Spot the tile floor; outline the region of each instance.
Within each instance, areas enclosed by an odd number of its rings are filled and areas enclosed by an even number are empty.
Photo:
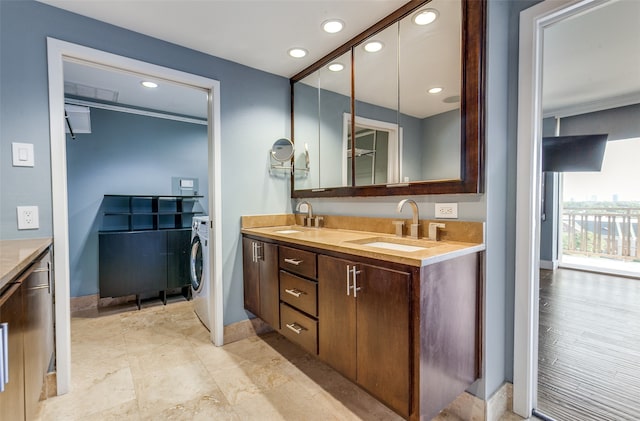
[[[209,341],[208,333],[194,314],[191,302],[181,301],[164,306],[156,305],[140,310],[71,318],[72,388],[70,393],[41,402],[39,421],[84,420],[392,420],[402,420],[396,414],[349,381],[275,332],[259,337],[252,337],[220,347],[213,346]],[[444,410],[437,420],[460,420]]]

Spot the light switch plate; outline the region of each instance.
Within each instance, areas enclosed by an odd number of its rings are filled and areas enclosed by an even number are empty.
[[[18,230],[35,229],[39,229],[39,223],[38,206],[18,206],[17,208]]]
[[[34,145],[29,143],[23,143],[13,142],[12,146],[13,166],[34,167]]]
[[[458,203],[435,203],[435,217],[445,219],[458,219]]]

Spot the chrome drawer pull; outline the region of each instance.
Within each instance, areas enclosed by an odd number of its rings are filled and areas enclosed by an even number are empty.
[[[289,258],[285,258],[284,261],[286,263],[292,264],[297,266],[301,264],[304,261],[302,260],[293,259]]]
[[[304,327],[300,326],[295,323],[291,323],[293,324],[286,324],[287,329],[288,328],[297,334],[301,334],[303,330],[307,330]]]
[[[285,289],[285,293],[286,292],[291,295],[297,297],[295,298],[299,298],[302,294],[307,294],[303,291],[301,291],[297,289]]]

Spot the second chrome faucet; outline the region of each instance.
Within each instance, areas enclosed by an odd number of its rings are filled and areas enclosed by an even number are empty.
[[[419,212],[418,207],[415,201],[411,199],[404,199],[399,202],[397,206],[397,212],[400,213],[407,202],[412,207],[413,217],[410,227],[410,237],[415,239],[419,238]],[[428,240],[438,241],[438,229],[445,229],[445,223],[432,223],[434,222],[428,224]],[[396,227],[396,235],[402,237],[403,233],[403,229],[404,221],[393,221],[393,223]]]
[[[410,237],[418,239],[419,233],[419,212],[418,207],[415,201],[411,199],[403,199],[398,203],[397,208],[397,212],[400,213],[406,203],[410,204],[412,208],[413,214],[412,224],[410,226]],[[402,229],[400,225],[400,237],[402,234]]]

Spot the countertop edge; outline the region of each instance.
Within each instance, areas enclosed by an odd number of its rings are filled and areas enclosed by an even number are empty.
[[[484,243],[476,244],[478,243],[447,242],[448,244],[452,243],[460,248],[435,255],[426,257],[415,257],[403,256],[383,251],[374,251],[360,248],[354,245],[325,243],[313,240],[297,238],[259,231],[260,228],[242,228],[240,233],[252,236],[274,240],[282,243],[312,247],[345,254],[391,262],[417,267],[422,267],[474,253],[483,251],[487,248]],[[379,236],[385,234],[376,233],[358,232],[359,235],[365,236],[369,235],[374,236]],[[334,231],[343,231],[338,229]]]
[[[13,266],[3,274],[0,280],[0,292],[4,289],[6,285],[12,282],[43,252],[52,244],[52,238],[39,238],[37,239],[13,240],[2,240],[1,242],[3,246],[10,244],[14,244],[18,247],[26,242],[38,242],[34,245],[23,248],[28,250],[28,254],[19,256],[14,263],[9,264],[9,266]],[[7,269],[4,266],[3,271]]]

